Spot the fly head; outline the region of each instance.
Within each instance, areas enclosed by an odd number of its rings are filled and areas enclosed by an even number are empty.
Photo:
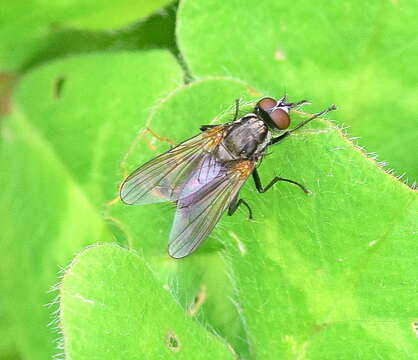
[[[266,97],[257,102],[254,111],[270,128],[278,130],[284,130],[288,128],[290,124],[290,120],[289,111],[293,104],[285,104],[285,98],[278,100],[268,97]]]
[[[294,108],[301,105],[308,103],[309,102],[305,100],[295,103],[286,103],[286,95],[284,97],[278,100],[268,97],[262,98],[256,105],[254,109],[254,113],[268,125],[271,129],[280,130],[284,130],[288,128],[290,124],[290,118],[289,113],[290,109]]]

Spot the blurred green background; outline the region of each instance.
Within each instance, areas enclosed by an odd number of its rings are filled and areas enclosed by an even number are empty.
[[[224,359],[417,359],[418,353],[416,322],[418,318],[417,283],[417,193],[412,186],[418,175],[418,74],[417,7],[414,1],[276,1],[219,1],[73,0],[61,1],[19,0],[0,4],[0,294],[0,359],[145,359]],[[328,117],[333,121],[319,120],[270,152],[260,169],[264,184],[276,174],[303,182],[314,194],[307,198],[293,187],[280,184],[267,195],[258,195],[250,181],[243,190],[243,196],[252,205],[256,221],[248,222],[246,212],[241,210],[231,218],[223,218],[209,239],[194,255],[179,261],[169,258],[165,250],[175,208],[167,203],[129,208],[118,201],[118,186],[131,170],[169,146],[195,134],[201,124],[230,120],[235,98],[251,101],[264,95],[279,97],[286,92],[292,100],[309,99],[312,104],[302,109],[312,114],[335,102],[339,109]],[[296,122],[306,117],[304,113],[293,114]]]

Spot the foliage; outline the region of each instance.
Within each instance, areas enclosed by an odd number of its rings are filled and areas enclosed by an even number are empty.
[[[1,119],[0,168],[1,285],[0,314],[0,359],[46,359],[63,352],[68,359],[146,358],[221,359],[415,359],[418,347],[412,323],[418,320],[416,292],[417,228],[417,192],[385,171],[348,138],[337,124],[350,125],[349,134],[362,136],[359,143],[414,179],[418,169],[413,153],[417,90],[415,65],[418,52],[409,35],[416,10],[408,2],[312,4],[303,0],[292,4],[274,1],[255,2],[184,0],[177,9],[170,7],[120,31],[108,32],[149,14],[168,2],[145,2],[73,1],[62,7],[33,1],[7,4],[0,24],[0,69],[15,72],[19,81],[12,98],[10,115]],[[335,101],[340,110],[329,115],[333,121],[319,119],[270,150],[259,169],[264,184],[276,174],[299,181],[313,192],[308,197],[293,185],[281,183],[265,194],[258,194],[249,180],[241,194],[252,206],[255,221],[248,221],[246,209],[239,210],[233,217],[224,217],[209,238],[195,254],[179,261],[169,258],[165,250],[175,208],[169,204],[128,207],[118,201],[118,186],[126,175],[143,162],[198,131],[199,125],[226,121],[232,117],[234,98],[248,103],[264,95],[279,96],[286,90],[292,100],[310,99],[313,103],[292,114],[294,124]],[[174,48],[172,25],[175,14],[178,50]]]

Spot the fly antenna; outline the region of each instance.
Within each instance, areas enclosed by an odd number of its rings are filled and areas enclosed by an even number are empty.
[[[317,118],[328,113],[337,109],[336,105],[334,104],[333,103],[330,107],[314,115],[310,118],[300,123],[294,128],[288,131],[288,133],[291,133],[306,125],[308,123],[316,118]]]
[[[285,104],[291,108],[296,108],[296,109],[301,107],[302,106],[307,104],[311,104],[312,103],[308,100],[304,100],[300,101],[296,103]]]

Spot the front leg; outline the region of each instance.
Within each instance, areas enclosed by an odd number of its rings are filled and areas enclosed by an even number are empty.
[[[239,111],[239,99],[236,99],[235,102],[235,110],[234,119],[231,121],[233,122],[237,120],[238,119]],[[219,126],[217,125],[212,125],[208,124],[210,125],[202,125],[199,130],[203,132],[214,127]]]
[[[336,107],[337,106],[333,105],[328,108],[314,115],[306,120],[305,120],[300,123],[294,128],[285,132],[281,135],[270,140],[269,146],[277,143],[281,141],[290,135],[290,134],[304,126],[313,120],[331,111],[336,110]],[[304,100],[300,102],[295,104],[289,104],[293,107],[301,105],[305,103],[307,103],[308,102]]]
[[[303,190],[305,194],[310,194],[310,191],[301,184],[295,181],[276,176],[270,181],[266,187],[262,186],[261,182],[257,169],[255,168],[252,174],[255,185],[258,192],[263,193],[270,189],[276,182],[281,181],[288,182],[296,185]]]

